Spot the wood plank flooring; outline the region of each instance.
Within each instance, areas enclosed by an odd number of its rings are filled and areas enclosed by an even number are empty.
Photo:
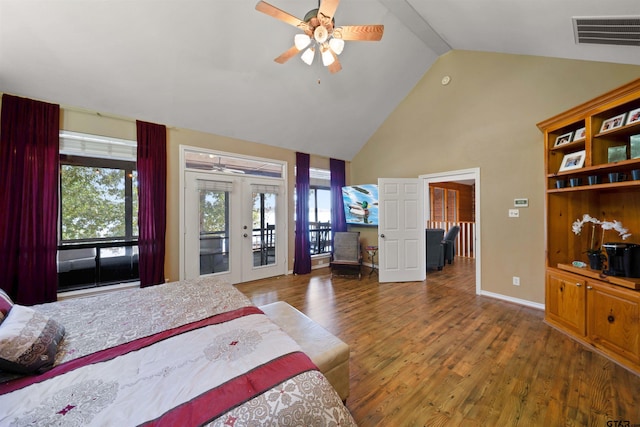
[[[331,277],[328,269],[315,270],[311,275],[287,276],[240,284],[236,286],[258,306],[279,300],[287,301],[350,345],[350,394],[347,405],[359,426],[627,426],[640,425],[640,377],[580,345],[543,323],[543,311],[491,298],[475,296],[474,260],[456,257],[455,263],[439,271],[429,271],[426,282],[379,284],[376,276],[356,278]]]

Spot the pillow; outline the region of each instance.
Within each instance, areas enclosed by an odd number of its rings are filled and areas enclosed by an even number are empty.
[[[6,318],[0,325],[0,369],[10,372],[24,374],[42,373],[52,368],[59,343],[64,335],[64,327],[53,319],[30,308],[15,304]]]
[[[3,323],[2,322],[7,315],[11,309],[13,305],[13,303],[11,299],[4,290],[0,288],[0,323]]]

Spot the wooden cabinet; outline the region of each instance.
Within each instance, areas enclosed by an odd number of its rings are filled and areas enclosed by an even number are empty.
[[[636,365],[640,365],[640,296],[637,291],[629,291],[625,289],[595,281],[587,281],[587,328],[589,340],[597,347],[607,352],[620,356]]]
[[[583,337],[586,333],[586,282],[585,278],[575,275],[555,270],[548,270],[546,282],[546,310],[547,318],[562,327]]]
[[[588,262],[586,251],[590,246],[591,232],[575,234],[571,225],[586,214],[604,221],[620,221],[632,235],[624,242],[640,244],[640,180],[632,180],[633,171],[640,170],[640,105],[640,78],[610,92],[538,124],[544,135],[546,198],[546,319],[548,323],[633,370],[640,373],[640,325],[640,278],[606,277],[601,272],[572,266],[573,261]],[[598,246],[605,242],[622,242],[616,231],[606,231],[604,236],[597,235]]]

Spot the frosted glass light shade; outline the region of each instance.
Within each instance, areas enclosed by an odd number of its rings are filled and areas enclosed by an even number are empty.
[[[335,62],[335,59],[330,49],[328,48],[322,52],[322,58],[323,64],[324,66],[328,66]]]
[[[307,65],[311,65],[314,59],[315,48],[311,47],[307,49],[303,53],[301,57],[302,61],[306,63]]]
[[[329,45],[330,47],[336,55],[340,55],[342,52],[344,48],[344,40],[335,38],[331,38],[329,41]]]
[[[306,34],[296,34],[294,38],[294,43],[296,47],[299,51],[303,49],[309,45],[311,40],[309,36]]]

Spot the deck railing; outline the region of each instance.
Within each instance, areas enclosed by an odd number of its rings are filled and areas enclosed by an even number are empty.
[[[456,239],[456,256],[471,258],[475,258],[474,242],[476,241],[476,222],[454,221],[427,221],[427,228],[439,228],[445,230],[445,235],[451,226],[457,225],[461,228]]]

